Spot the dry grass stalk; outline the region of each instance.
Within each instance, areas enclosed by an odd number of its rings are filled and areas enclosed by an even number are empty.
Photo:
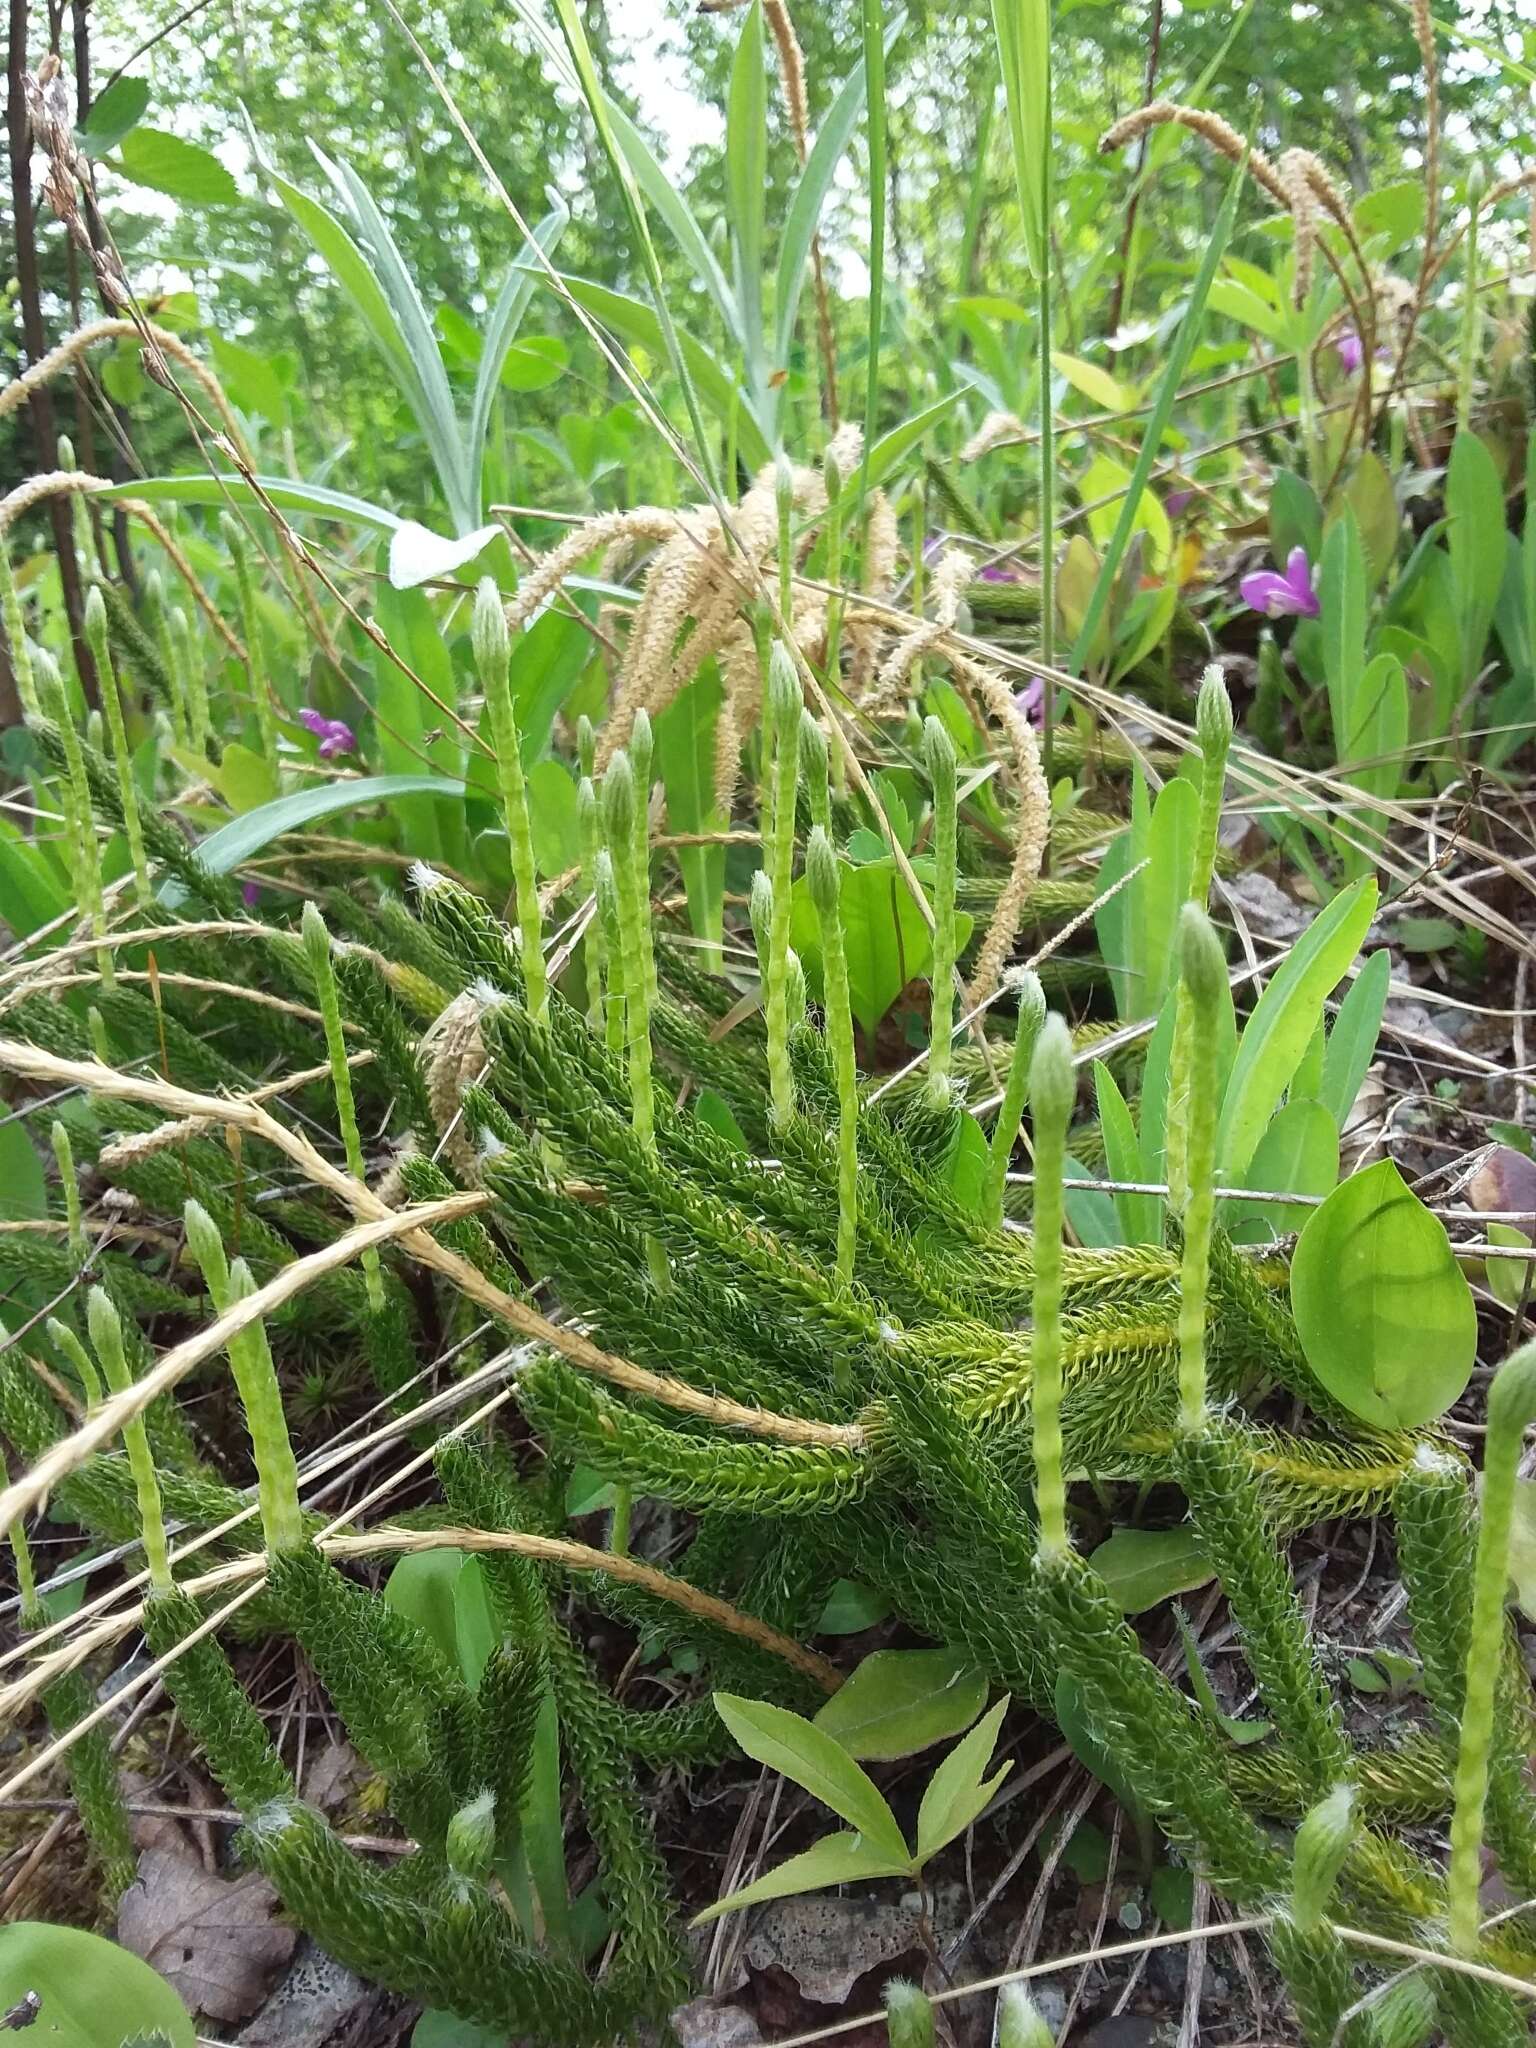
[[[994,411],[986,415],[977,431],[959,450],[958,460],[963,464],[973,463],[997,447],[1027,440],[1029,431],[1016,414],[1006,411]]]
[[[764,15],[776,45],[789,120],[798,160],[803,168],[809,155],[808,107],[803,54],[785,0],[765,0]],[[839,425],[836,346],[819,231],[812,236],[810,248],[819,350],[823,369],[823,411],[833,430]]]
[[[218,412],[227,433],[252,459],[238,418],[217,378],[177,334],[148,321],[121,317],[107,317],[85,324],[0,390],[0,418],[4,418],[26,401],[37,388],[51,381],[100,341],[137,338],[171,359],[195,379]],[[146,363],[154,365],[154,354],[146,347]],[[162,373],[158,381],[168,381]]]
[[[1275,164],[1258,148],[1249,149],[1233,126],[1214,112],[1162,99],[1139,108],[1112,125],[1101,137],[1098,146],[1101,155],[1115,152],[1157,127],[1171,123],[1183,126],[1204,139],[1216,152],[1235,164],[1243,162],[1246,149],[1248,172],[1282,210],[1290,210],[1290,195]]]

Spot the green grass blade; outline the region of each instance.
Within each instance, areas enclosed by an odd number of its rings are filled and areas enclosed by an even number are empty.
[[[742,343],[749,391],[761,421],[769,407],[762,296],[767,164],[766,79],[761,0],[753,0],[745,16],[731,70],[728,99],[726,149],[728,212],[734,257]]]

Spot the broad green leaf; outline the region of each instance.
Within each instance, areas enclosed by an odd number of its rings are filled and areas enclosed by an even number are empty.
[[[1214,1575],[1191,1528],[1186,1526],[1168,1530],[1116,1529],[1093,1553],[1090,1560],[1124,1614],[1138,1614],[1157,1605],[1164,1600],[1207,1584]]]
[[[437,2008],[422,2011],[413,2028],[410,2039],[410,2048],[505,2048],[507,2030],[465,2021],[452,2013]]]
[[[1531,1270],[1529,1262],[1502,1258],[1491,1258],[1484,1261],[1485,1280],[1489,1291],[1506,1308],[1514,1312],[1519,1308],[1527,1288],[1527,1279]],[[1505,1249],[1530,1250],[1532,1241],[1528,1235],[1512,1225],[1490,1221],[1485,1227],[1490,1246]]]
[[[816,1726],[836,1739],[851,1756],[861,1760],[890,1760],[919,1752],[968,1728],[984,1705],[988,1688],[985,1676],[961,1654],[947,1649],[876,1651],[866,1658],[813,1717]]]
[[[945,1185],[963,1208],[978,1216],[986,1215],[984,1192],[990,1156],[987,1137],[977,1119],[968,1112],[962,1111],[956,1116],[951,1144],[944,1160],[942,1177]]]
[[[665,791],[669,830],[678,835],[721,830],[727,822],[714,801],[715,736],[723,690],[713,661],[685,689],[656,723],[656,760]],[[690,928],[707,947],[700,964],[718,972],[722,939],[726,851],[724,845],[679,847],[677,857],[684,881]]]
[[[541,877],[549,880],[578,866],[581,856],[581,841],[576,782],[564,761],[548,756],[528,767],[525,783],[536,866]]]
[[[1153,807],[1148,841],[1149,867],[1128,892],[1137,898],[1132,913],[1139,918],[1142,929],[1140,956],[1143,969],[1142,984],[1134,995],[1135,1014],[1145,1016],[1158,1009],[1175,973],[1177,954],[1177,924],[1183,906],[1189,896],[1199,816],[1199,796],[1192,783],[1180,776],[1166,782]]]
[[[22,938],[63,914],[69,907],[73,896],[39,848],[29,842],[9,820],[0,818],[0,916],[11,937]]]
[[[482,477],[486,443],[496,391],[505,379],[509,357],[529,300],[542,275],[542,267],[531,252],[510,268],[488,321],[478,366],[466,437],[466,449],[471,471],[476,511],[483,510]],[[564,202],[554,194],[551,211],[533,228],[533,240],[546,258],[553,254],[570,217]]]
[[[1102,453],[1097,454],[1079,479],[1079,492],[1084,503],[1095,508],[1087,513],[1088,527],[1097,546],[1103,550],[1119,530],[1127,506],[1132,503],[1134,472],[1112,456]],[[1128,523],[1128,534],[1140,530],[1148,534],[1156,561],[1166,563],[1171,549],[1171,531],[1166,512],[1155,494],[1137,491]]]
[[[1405,1184],[1394,1162],[1386,1159],[1346,1180],[1308,1220],[1292,1261],[1291,1295],[1297,1328],[1310,1368],[1327,1391],[1354,1415],[1382,1430],[1417,1428],[1440,1416],[1464,1391],[1476,1357],[1477,1325],[1471,1290],[1452,1252],[1444,1226]]]
[[[908,1847],[887,1803],[871,1780],[838,1741],[799,1715],[770,1704],[718,1692],[713,1695],[717,1711],[744,1753],[794,1781],[850,1824],[874,1852],[899,1868],[909,1866]]]
[[[837,1886],[908,1874],[913,1864],[904,1847],[901,1860],[884,1856],[858,1833],[840,1833],[826,1838],[771,1870],[756,1881],[722,1899],[695,1916],[692,1926],[701,1926],[730,1913],[769,1900]]]
[[[228,337],[212,334],[209,341],[219,376],[233,402],[247,412],[258,414],[273,424],[281,424],[287,416],[287,388],[277,360]]]
[[[712,1089],[703,1088],[693,1102],[693,1111],[698,1121],[727,1142],[733,1150],[746,1155],[751,1149],[735,1115],[725,1098]]]
[[[1290,1100],[1280,1109],[1259,1141],[1241,1184],[1271,1192],[1326,1196],[1337,1184],[1339,1167],[1339,1129],[1328,1109],[1316,1099],[1302,1098]],[[1230,1210],[1234,1236],[1245,1242],[1295,1233],[1306,1211],[1283,1203],[1235,1202],[1222,1205]]]
[[[1146,1170],[1134,1122],[1114,1075],[1104,1062],[1095,1062],[1094,1074],[1098,1115],[1105,1148],[1109,1179],[1134,1182],[1159,1178]],[[1113,1198],[1124,1244],[1160,1244],[1162,1240],[1162,1200],[1156,1195],[1117,1191]]]
[[[569,367],[570,351],[565,342],[555,335],[534,335],[510,342],[498,379],[503,390],[521,393],[538,392],[557,382]]]
[[[1117,1015],[1124,1021],[1151,1012],[1141,999],[1145,981],[1145,922],[1142,911],[1146,881],[1146,871],[1121,887],[1114,886],[1150,855],[1151,805],[1141,764],[1133,766],[1129,825],[1107,847],[1100,873],[1100,892],[1104,899],[1095,913],[1095,928],[1102,956],[1110,977]]]
[[[1286,324],[1282,314],[1248,287],[1233,277],[1217,278],[1209,289],[1208,302],[1212,312],[1233,320],[1277,344],[1283,340]]]
[[[143,1960],[117,1943],[75,1928],[19,1921],[0,1928],[0,2012],[18,2007],[30,1991],[38,1996],[42,2006],[31,2037],[37,2048],[120,2048],[133,2035],[162,2035],[171,2048],[195,2048],[196,2038],[191,2016],[169,1984]]]
[[[1143,1815],[1146,1811],[1112,1753],[1105,1745],[1085,1706],[1079,1687],[1065,1672],[1059,1672],[1054,1686],[1053,1713],[1063,1737],[1080,1763],[1112,1792],[1128,1815]]]
[[[456,684],[452,664],[429,600],[418,590],[399,590],[386,583],[376,590],[375,621],[398,660],[369,642],[369,657],[374,679],[373,701],[378,755],[384,772],[402,777],[427,767],[452,773],[461,766],[461,740],[437,704],[456,710]],[[400,822],[402,844],[424,860],[455,860],[461,817],[447,803],[418,796],[402,798],[393,809]]]
[[[1325,1051],[1321,1097],[1343,1137],[1359,1088],[1374,1057],[1391,974],[1391,955],[1384,947],[1368,956],[1339,1006]]]
[[[1410,712],[1408,683],[1397,654],[1385,651],[1369,662],[1345,691],[1343,732],[1336,731],[1336,750],[1340,768],[1352,785],[1381,800],[1395,799],[1402,777],[1403,760],[1409,737]],[[1356,850],[1354,857],[1368,863],[1370,854]]]
[[[1294,548],[1301,547],[1310,561],[1316,562],[1322,545],[1323,513],[1321,504],[1312,486],[1293,472],[1280,468],[1271,479],[1269,522],[1271,554],[1277,568],[1284,570]]]
[[[833,1585],[813,1631],[817,1635],[847,1635],[856,1634],[876,1625],[891,1613],[891,1604],[885,1595],[855,1581],[840,1578]]]
[[[48,1210],[46,1177],[42,1156],[34,1139],[31,1122],[24,1117],[8,1114],[0,1123],[0,1216],[10,1219],[34,1220],[46,1217]]]
[[[1486,442],[1468,430],[1455,437],[1446,474],[1447,541],[1461,646],[1461,683],[1469,682],[1481,667],[1504,573],[1506,520],[1503,488],[1495,461]]]
[[[1354,514],[1359,530],[1369,585],[1376,588],[1383,582],[1395,560],[1402,519],[1390,472],[1374,450],[1368,450],[1360,459],[1344,493],[1344,501]]]
[[[312,514],[391,534],[403,523],[398,515],[367,500],[326,487],[277,476],[257,475],[255,491],[240,477],[208,473],[191,473],[133,480],[106,488],[94,495],[108,501],[118,497],[135,497],[151,503],[171,503],[223,507],[231,503],[260,512],[263,496],[281,511]]]
[[[146,79],[125,74],[116,78],[94,102],[77,132],[77,139],[84,154],[93,158],[104,155],[118,145],[142,118],[149,104],[150,88]]]
[[[1052,364],[1065,381],[1103,410],[1117,414],[1128,411],[1136,402],[1137,394],[1103,368],[1072,355],[1060,351],[1051,353]]]
[[[662,167],[645,138],[615,101],[605,96],[605,105],[612,134],[627,163],[639,189],[667,225],[682,252],[709,293],[730,337],[740,346],[744,343],[739,306],[706,236],[679,187],[677,180]]]
[[[1366,877],[1341,893],[1314,920],[1277,969],[1244,1028],[1225,1093],[1218,1143],[1221,1178],[1231,1186],[1244,1175],[1261,1137],[1292,1078],[1331,993],[1353,959],[1373,918],[1378,894],[1374,880]]]
[[[1354,218],[1357,235],[1364,241],[1380,236],[1385,238],[1384,254],[1389,255],[1417,241],[1423,230],[1426,211],[1426,196],[1422,179],[1416,178],[1388,183],[1362,195],[1354,204]]]
[[[1508,1556],[1510,1578],[1515,1602],[1527,1619],[1536,1618],[1536,1480],[1516,1479]]]
[[[1011,1769],[1009,1760],[989,1779],[984,1779],[1010,1699],[1006,1693],[938,1765],[924,1794],[918,1814],[916,1862],[923,1864],[961,1834],[979,1816]]]
[[[860,865],[840,864],[840,902],[853,1013],[864,1032],[872,1034],[907,982],[926,976],[932,961],[931,933],[891,857]],[[820,972],[820,929],[804,876],[795,882],[792,900],[791,942],[817,978]],[[963,912],[957,916],[957,940],[962,950],[969,936],[973,920]]]
[[[273,800],[278,794],[277,776],[272,763],[263,756],[237,742],[226,744],[217,768],[204,764],[200,770],[236,814],[242,814]]]
[[[462,1550],[445,1547],[402,1556],[392,1568],[383,1588],[383,1599],[431,1639],[451,1669],[459,1668],[458,1638],[455,1608],[456,1585],[470,1555]]]
[[[177,136],[156,130],[135,126],[124,133],[117,147],[116,168],[132,182],[156,190],[187,205],[233,204],[241,197],[235,179],[222,163],[208,151]]]

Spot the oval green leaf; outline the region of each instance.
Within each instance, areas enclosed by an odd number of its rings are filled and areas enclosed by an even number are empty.
[[[24,2038],[42,2048],[117,2048],[137,2036],[161,2035],[171,2048],[196,2048],[193,2021],[179,1997],[157,1972],[126,1948],[80,1929],[19,1921],[0,1930],[0,2011],[11,2011],[31,1992],[41,2001],[40,2011]]]
[[[769,1900],[834,1886],[907,1873],[912,1865],[905,1855],[899,1862],[885,1857],[858,1833],[839,1833],[826,1838],[800,1854],[790,1858],[748,1886],[721,1899],[696,1916],[692,1924],[698,1927],[729,1913]]]
[[[888,1804],[868,1776],[835,1738],[793,1712],[770,1704],[716,1692],[715,1708],[745,1754],[792,1779],[851,1825],[879,1855],[904,1869],[909,1862],[908,1847]]]
[[[1210,1581],[1214,1575],[1191,1528],[1182,1527],[1169,1530],[1116,1529],[1094,1552],[1090,1561],[1124,1614],[1140,1613],[1175,1595],[1194,1590]]]
[[[1301,1235],[1292,1265],[1291,1292],[1297,1327],[1309,1365],[1324,1388],[1352,1414],[1381,1429],[1419,1428],[1443,1413],[1463,1392],[1475,1361],[1477,1330],[1472,1292],[1452,1253],[1444,1227],[1405,1184],[1393,1161],[1387,1160],[1349,1178],[1312,1214]]]
[[[865,1658],[842,1686],[814,1716],[814,1725],[835,1738],[851,1757],[869,1760],[889,1760],[910,1755],[968,1729],[986,1701],[987,1678],[962,1655],[947,1649],[878,1651]]]

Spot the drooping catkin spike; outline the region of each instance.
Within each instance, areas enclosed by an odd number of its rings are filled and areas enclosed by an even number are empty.
[[[1179,1318],[1181,1424],[1189,1432],[1201,1428],[1205,1416],[1207,1295],[1209,1289],[1211,1233],[1214,1221],[1218,1106],[1215,1082],[1221,1004],[1226,986],[1226,968],[1220,942],[1202,906],[1187,903],[1180,921],[1181,986],[1189,995],[1181,1021],[1187,1020],[1186,1086],[1183,1095],[1185,1182]]]
[[[583,961],[587,992],[587,1018],[594,1035],[601,1035],[604,1015],[604,987],[606,952],[604,921],[596,906],[598,857],[601,850],[601,824],[595,785],[590,775],[584,772],[578,786],[577,814],[581,851],[581,885],[584,895],[593,898],[594,908],[585,936]]]
[[[992,1130],[984,1189],[985,1213],[999,1230],[1003,1224],[1006,1177],[1028,1092],[1030,1068],[1038,1035],[1046,1017],[1046,998],[1038,976],[1027,968],[1018,974],[1018,1016],[1002,1101]]]
[[[933,956],[931,975],[930,1045],[928,1059],[928,1092],[935,1104],[947,1103],[950,1094],[956,953],[957,805],[957,762],[953,744],[940,720],[930,715],[924,726],[924,754],[933,796],[934,825]]]
[[[764,720],[766,742],[771,748],[772,812],[767,870],[772,887],[767,970],[765,1022],[768,1036],[772,1124],[782,1129],[794,1112],[793,1081],[786,1088],[788,1023],[783,976],[790,935],[802,700],[800,684],[788,651],[775,640],[768,654]]]
[[[1033,1114],[1035,1181],[1034,1193],[1033,1378],[1031,1409],[1041,1556],[1064,1554],[1068,1547],[1061,1417],[1062,1377],[1062,1238],[1064,1214],[1063,1181],[1068,1130],[1076,1093],[1070,1033],[1060,1014],[1050,1013],[1039,1032],[1029,1071],[1029,1091]]]
[[[616,901],[618,950],[625,1006],[627,1063],[634,1131],[646,1153],[655,1156],[654,1103],[645,953],[649,934],[649,923],[636,870],[634,813],[637,797],[634,775],[628,754],[622,748],[613,755],[604,774],[601,797],[603,819]]]
[[[1536,1342],[1519,1349],[1495,1375],[1488,1400],[1482,1505],[1471,1628],[1467,1652],[1461,1732],[1455,1780],[1448,1887],[1449,1928],[1453,1948],[1466,1957],[1478,1949],[1482,1838],[1494,1731],[1495,1698],[1502,1662],[1502,1632],[1516,1480],[1525,1430],[1536,1417]]]
[[[41,708],[37,694],[29,640],[26,633],[25,620],[10,560],[8,538],[0,533],[0,619],[24,718],[39,717]]]
[[[169,1592],[171,1583],[167,1541],[159,1487],[143,1417],[138,1415],[123,1425],[123,1437],[136,1490],[144,1554],[152,1592]],[[87,1299],[87,1321],[91,1342],[111,1394],[126,1392],[134,1382],[126,1357],[122,1328],[116,1308],[103,1289],[94,1286]]]
[[[72,1258],[83,1265],[89,1254],[89,1246],[84,1229],[78,1182],[69,1134],[63,1123],[55,1118],[51,1127],[50,1138],[60,1177],[60,1186],[65,1209],[68,1245]]]
[[[332,943],[325,921],[313,899],[305,901],[301,922],[303,944],[323,1025],[338,1116],[349,1174],[361,1182],[367,1176],[332,958]],[[384,1298],[378,1249],[370,1247],[361,1256],[371,1310],[376,1314],[383,1310]]]
[[[542,923],[531,824],[521,758],[521,740],[510,684],[510,641],[503,604],[493,577],[480,578],[473,612],[472,633],[473,651],[489,714],[499,783],[509,839],[522,965],[530,1015],[542,1025],[547,1015],[547,983],[542,940]]]
[[[262,1321],[256,1320],[231,1339],[228,1348],[231,1368],[245,1413],[258,1480],[258,1495],[264,1540],[273,1556],[300,1546],[305,1539],[299,1496],[297,1468],[288,1431],[280,1386]],[[243,1259],[228,1263],[218,1227],[200,1203],[190,1198],[185,1205],[184,1224],[188,1247],[201,1272],[217,1313],[222,1316],[255,1289],[250,1270]]]
[[[1190,899],[1202,905],[1207,902],[1214,870],[1225,781],[1225,770],[1233,733],[1233,714],[1220,665],[1212,662],[1205,670],[1197,700],[1196,729],[1201,753],[1200,800],[1194,858],[1191,871]]]
[[[806,873],[821,938],[824,1014],[838,1097],[838,1196],[837,1275],[845,1286],[852,1280],[857,1229],[858,1177],[857,1142],[858,1114],[858,1084],[848,972],[841,915],[839,864],[829,836],[819,826],[812,830],[807,852]]]
[[[100,691],[121,790],[125,834],[134,871],[136,895],[141,905],[147,905],[151,897],[151,884],[139,810],[138,795],[109,638],[106,610],[99,588],[93,587],[87,596],[84,609],[85,634],[98,672]]]
[[[278,734],[270,687],[262,652],[262,640],[255,585],[247,536],[239,521],[228,511],[220,515],[220,532],[229,553],[234,572],[246,652],[246,670],[263,755],[274,768],[278,765]]]

